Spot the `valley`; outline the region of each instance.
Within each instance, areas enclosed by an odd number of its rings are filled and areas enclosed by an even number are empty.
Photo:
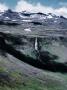
[[[66,18],[62,16],[57,16],[53,14],[49,13],[48,14],[40,13],[29,13],[25,11],[26,12],[15,12],[9,9],[9,10],[0,13],[0,90],[39,90],[66,90],[67,88],[67,18]]]

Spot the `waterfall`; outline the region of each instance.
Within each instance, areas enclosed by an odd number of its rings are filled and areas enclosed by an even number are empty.
[[[37,52],[38,48],[38,41],[36,36],[35,41],[35,49]]]

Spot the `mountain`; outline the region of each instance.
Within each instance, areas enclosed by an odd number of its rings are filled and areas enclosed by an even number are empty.
[[[26,22],[30,24],[36,25],[40,26],[38,25],[44,26],[44,28],[51,29],[59,29],[57,30],[62,29],[67,29],[67,18],[66,18],[62,16],[58,16],[54,14],[50,13],[46,14],[40,12],[36,13],[31,13],[26,11],[18,12],[13,11],[9,9],[7,11],[3,12],[0,13],[0,22],[1,26],[3,24],[9,25],[10,24],[11,26],[12,22],[14,24],[22,24]]]
[[[13,11],[9,9],[8,10],[4,12],[1,16],[1,19],[6,20],[16,20],[20,19],[19,14],[18,13]]]
[[[10,9],[8,9],[8,10],[0,14],[0,24],[9,25],[18,25],[20,22],[20,17],[18,13],[13,11]]]

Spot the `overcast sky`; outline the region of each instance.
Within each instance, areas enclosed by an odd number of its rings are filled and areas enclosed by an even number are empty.
[[[67,0],[0,0],[0,11],[3,11],[8,9],[9,8],[10,8],[19,12],[22,11],[27,10],[25,11],[36,12],[39,11],[37,12],[49,13],[53,13],[58,15],[62,15],[66,17],[67,17]]]

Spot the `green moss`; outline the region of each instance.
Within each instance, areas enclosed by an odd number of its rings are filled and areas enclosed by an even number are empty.
[[[5,68],[1,67],[0,68],[0,73],[3,72],[7,71],[6,70]]]
[[[41,82],[34,78],[27,77],[23,75],[22,75],[18,72],[11,72],[10,74],[10,78],[11,77],[15,79],[15,81],[11,83],[10,82],[11,86],[7,85],[0,86],[0,90],[66,90],[66,88],[62,86],[58,86],[60,85],[57,86],[52,84],[54,83],[50,83],[50,85],[46,85],[46,84]]]
[[[4,78],[2,81],[2,85],[0,85],[0,90],[67,90],[67,87],[66,89],[65,85],[60,86],[60,84],[58,85],[55,84],[58,82],[54,82],[54,83],[50,81],[44,81],[45,83],[40,82],[40,81],[35,78],[28,77],[22,73],[22,74],[17,70],[10,72],[12,71],[7,72],[7,68],[6,70],[5,67],[0,66],[0,73],[3,72],[7,74],[11,80],[12,81],[8,80],[8,83]],[[66,77],[67,79],[67,75],[63,75],[59,74],[58,76],[63,78],[67,80]],[[49,82],[48,84],[46,83]],[[56,73],[55,75],[57,75]],[[4,80],[4,81],[3,82],[3,80]],[[1,82],[0,81],[0,83],[1,83]]]

